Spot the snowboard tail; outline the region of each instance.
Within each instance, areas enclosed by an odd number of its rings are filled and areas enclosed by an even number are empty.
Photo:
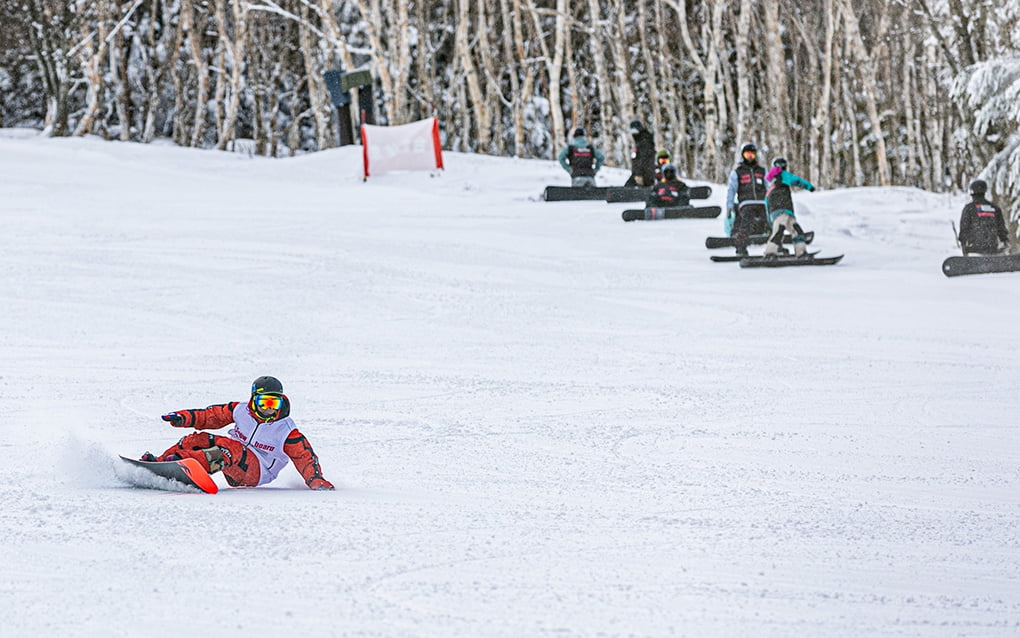
[[[734,246],[733,237],[707,237],[705,241],[706,248],[710,249]],[[748,236],[749,245],[761,245],[767,242],[769,238],[770,234],[754,234]],[[814,240],[814,231],[807,231],[805,234],[805,241],[809,244]],[[792,243],[793,237],[788,233],[784,233],[784,243]]]
[[[606,201],[607,195],[608,187],[581,187],[547,186],[542,194],[545,201]]]
[[[188,458],[175,461],[142,461],[121,456],[122,460],[133,467],[142,468],[153,476],[158,477],[197,489],[210,494],[218,493],[218,487],[212,478],[195,459]],[[155,489],[160,489],[157,481],[143,481],[139,480],[132,483],[137,486]]]
[[[1020,271],[1020,254],[1014,255],[988,255],[956,256],[947,258],[942,265],[943,274],[947,277],[952,277],[965,275],[995,273]]]
[[[682,207],[660,208],[654,207],[650,208],[625,210],[622,214],[623,221],[653,220],[668,219],[699,218],[705,219],[717,217],[721,212],[721,207],[717,206],[693,207]]]
[[[712,193],[711,187],[707,185],[697,186],[689,187],[688,192],[689,199],[708,199]]]

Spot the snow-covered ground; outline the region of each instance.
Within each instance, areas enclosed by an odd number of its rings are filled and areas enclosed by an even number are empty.
[[[721,233],[721,219],[622,223],[623,204],[538,201],[543,185],[568,183],[555,162],[447,154],[445,175],[395,174],[359,181],[360,148],[345,148],[281,161],[155,145],[41,138],[22,130],[0,132],[0,206],[4,241],[0,256],[0,391],[4,409],[0,485],[0,636],[919,636],[1015,636],[1020,634],[1020,327],[1019,273],[945,279],[940,261],[956,252],[951,226],[965,199],[904,188],[838,189],[833,183],[797,196],[803,225],[817,232],[814,249],[847,256],[837,267],[755,271],[709,261],[703,238]],[[250,380],[265,373],[282,379],[299,426],[312,442],[337,492],[309,492],[291,467],[268,489],[223,489],[217,496],[129,488],[115,455],[163,450],[184,433],[158,419],[165,412],[246,398]],[[622,183],[626,172],[607,168],[600,183]]]

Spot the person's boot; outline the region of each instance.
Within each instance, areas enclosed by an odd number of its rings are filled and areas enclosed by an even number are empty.
[[[209,469],[209,473],[213,474],[222,470],[224,465],[224,457],[222,449],[218,447],[211,447],[211,448],[200,450],[205,456]]]

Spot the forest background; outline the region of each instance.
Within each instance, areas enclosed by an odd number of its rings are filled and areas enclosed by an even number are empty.
[[[654,132],[657,146],[670,150],[684,177],[724,182],[741,143],[755,141],[767,156],[786,156],[793,171],[824,187],[906,185],[934,191],[955,191],[979,176],[988,180],[1016,235],[1020,205],[1020,0],[803,0],[797,3],[747,0],[0,0],[0,127],[35,127],[52,136],[92,135],[145,143],[164,136],[181,145],[281,156],[332,148],[340,141],[340,111],[332,104],[324,76],[328,70],[371,70],[377,123],[400,124],[436,115],[446,150],[552,160],[574,126],[584,126],[612,165],[628,166],[631,144],[627,123],[639,118]]]

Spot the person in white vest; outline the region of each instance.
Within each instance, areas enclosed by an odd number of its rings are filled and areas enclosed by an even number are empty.
[[[323,477],[318,459],[306,437],[299,431],[290,416],[290,403],[279,380],[270,376],[261,376],[252,385],[250,398],[247,403],[235,402],[213,405],[200,409],[180,410],[163,415],[162,419],[175,427],[192,428],[199,431],[187,435],[158,457],[148,452],[141,456],[142,461],[167,461],[194,458],[211,474],[222,471],[232,487],[254,487],[271,483],[291,460],[308,487],[314,490],[333,490],[335,486]],[[200,430],[219,429],[232,424],[227,436],[213,435]]]

